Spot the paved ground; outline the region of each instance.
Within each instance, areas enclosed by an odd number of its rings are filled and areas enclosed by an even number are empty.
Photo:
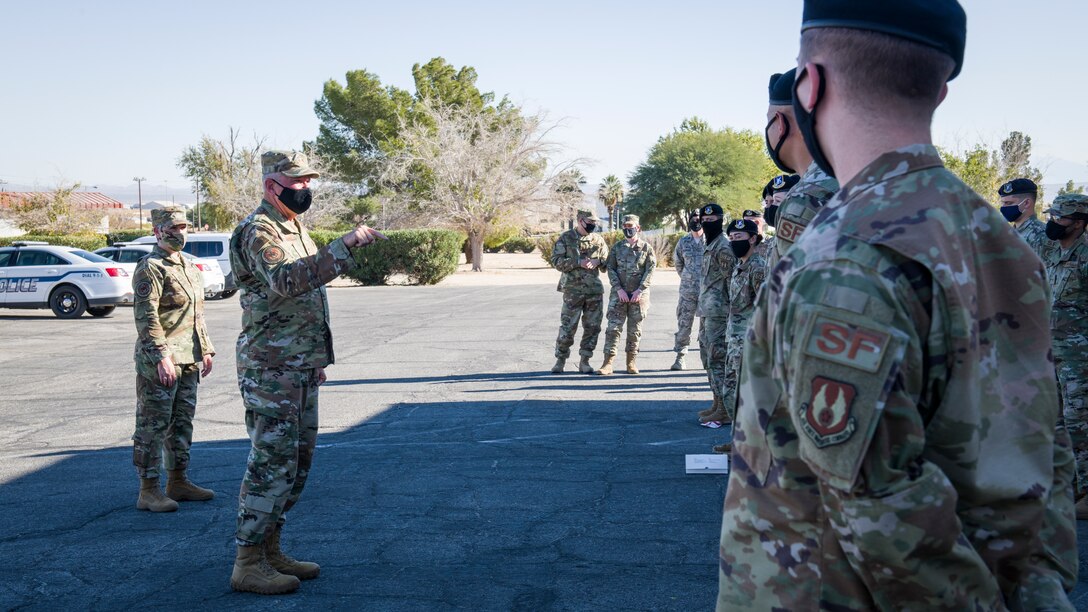
[[[710,400],[702,372],[668,372],[676,293],[673,271],[661,270],[643,345],[643,375],[606,378],[548,374],[559,308],[555,274],[530,257],[489,257],[498,270],[473,276],[458,274],[436,287],[337,288],[330,290],[337,361],[322,392],[320,450],[303,500],[291,514],[284,538],[291,552],[323,564],[322,576],[291,596],[269,598],[231,593],[228,582],[237,489],[248,448],[233,370],[233,342],[239,326],[237,299],[208,303],[208,318],[218,351],[217,369],[201,388],[191,476],[218,493],[212,503],[183,505],[177,514],[155,515],[134,510],[137,480],[130,462],[134,375],[130,359],[135,332],[127,309],[108,319],[57,320],[45,311],[0,311],[0,534],[0,609],[111,609],[145,607],[213,609],[524,610],[704,610],[712,608],[716,587],[716,550],[725,477],[683,474],[683,454],[704,452],[728,435],[696,426],[693,414]]]

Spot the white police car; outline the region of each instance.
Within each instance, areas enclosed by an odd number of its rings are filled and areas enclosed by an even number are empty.
[[[58,318],[79,318],[85,311],[96,317],[103,317],[112,313],[118,304],[132,302],[133,297],[130,274],[114,262],[88,251],[40,242],[15,241],[11,247],[0,247],[0,308],[50,308]]]
[[[116,262],[127,271],[130,275],[134,275],[136,266],[140,260],[152,252],[154,245],[118,242],[108,247],[97,249],[94,253]],[[182,251],[182,256],[193,262],[201,272],[203,278],[205,299],[213,299],[223,296],[225,288],[225,278],[217,260],[195,257]]]

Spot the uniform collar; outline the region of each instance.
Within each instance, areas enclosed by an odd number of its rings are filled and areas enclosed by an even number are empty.
[[[1037,221],[1037,217],[1033,215],[1028,217],[1019,223],[1015,224],[1016,229],[1022,231],[1033,225],[1033,221]]]
[[[178,265],[183,264],[183,258],[180,252],[174,253],[173,254],[169,253],[156,244],[153,248],[152,254],[156,255],[168,263]]]
[[[272,221],[285,233],[300,234],[301,232],[297,216],[294,220],[289,220],[272,204],[265,199],[262,199],[259,210]]]
[[[869,189],[877,185],[914,172],[937,167],[944,167],[936,147],[928,144],[915,144],[884,153],[871,162],[848,183],[842,187],[843,201],[850,199],[853,195]]]

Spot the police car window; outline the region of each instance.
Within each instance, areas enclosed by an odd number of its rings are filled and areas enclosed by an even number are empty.
[[[13,253],[13,252],[9,251],[7,252],[0,253],[0,267],[5,267],[10,265]]]
[[[148,255],[148,252],[134,249],[123,249],[118,251],[118,257],[117,261],[121,263],[138,263],[144,256]]]
[[[53,254],[44,251],[26,250],[20,250],[16,265],[19,266],[38,266],[61,265],[68,265],[67,261]]]
[[[83,250],[74,250],[69,253],[91,262],[100,263],[111,262],[112,260],[103,256]]]

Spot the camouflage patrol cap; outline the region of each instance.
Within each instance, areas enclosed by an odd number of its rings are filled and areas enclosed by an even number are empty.
[[[577,219],[580,220],[584,219],[592,221],[599,221],[599,217],[593,211],[585,210],[577,210]]]
[[[151,211],[151,222],[153,227],[171,227],[178,224],[187,224],[186,209],[178,205],[168,205]]]
[[[640,226],[640,221],[638,215],[629,214],[622,217],[622,224],[630,223],[637,226]]]
[[[321,175],[309,165],[309,161],[306,155],[295,151],[269,150],[261,154],[262,172],[263,176],[274,173],[281,173],[285,176],[294,178],[305,177],[317,178]]]
[[[1023,194],[1029,194],[1036,195],[1038,191],[1037,185],[1029,179],[1023,178],[1017,178],[1003,184],[998,190],[999,196],[1007,196]]]
[[[1065,194],[1057,197],[1053,202],[1050,208],[1046,211],[1052,218],[1063,218],[1088,219],[1088,195],[1082,194]]]

